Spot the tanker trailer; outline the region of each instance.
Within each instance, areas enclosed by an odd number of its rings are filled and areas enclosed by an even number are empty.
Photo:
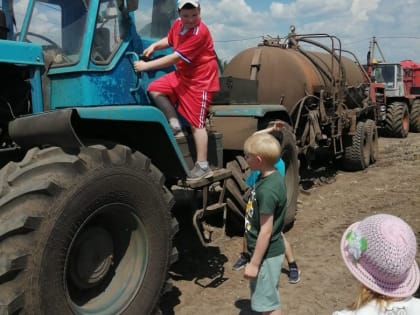
[[[221,80],[221,90],[214,102],[212,124],[223,133],[224,149],[241,150],[243,142],[253,128],[251,124],[257,124],[257,129],[264,128],[268,122],[279,119],[288,123],[296,140],[297,152],[300,160],[309,168],[319,149],[326,150],[335,160],[339,160],[344,169],[355,171],[364,169],[376,160],[378,143],[376,123],[377,108],[376,95],[384,92],[372,90],[369,77],[355,56],[350,52],[341,49],[341,42],[337,37],[326,34],[298,34],[292,26],[291,31],[285,38],[264,38],[261,43],[238,53],[224,68]],[[247,188],[237,179],[246,177],[248,170],[239,156],[238,163],[232,170],[235,187],[228,188],[231,208],[237,213],[243,208]],[[254,115],[253,119],[239,121],[231,119],[234,111],[247,106]],[[286,182],[288,189],[295,189]],[[324,44],[327,40],[329,45]]]

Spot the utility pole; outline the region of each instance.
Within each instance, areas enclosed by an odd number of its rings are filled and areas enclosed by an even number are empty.
[[[386,60],[382,51],[377,41],[375,36],[373,36],[371,41],[370,41],[368,54],[367,57],[367,62],[368,64],[372,64],[372,63],[375,58],[375,48],[377,48],[379,52],[382,59],[380,59],[380,62],[386,62]]]

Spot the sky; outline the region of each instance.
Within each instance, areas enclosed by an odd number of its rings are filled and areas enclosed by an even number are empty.
[[[227,61],[244,49],[258,45],[263,36],[284,37],[288,34],[290,25],[295,25],[297,34],[320,33],[334,35],[340,39],[342,47],[353,52],[362,63],[366,63],[366,57],[372,37],[375,36],[386,62],[396,62],[407,59],[411,59],[420,63],[420,0],[284,0],[280,1],[260,0],[201,0],[201,15],[203,20],[208,26],[213,36],[216,52],[222,60]],[[375,53],[376,59],[383,59],[376,48]]]
[[[228,61],[242,50],[258,45],[262,40],[263,36],[279,37],[283,38],[288,34],[290,26],[294,25],[298,34],[320,33],[334,35],[340,39],[342,47],[354,53],[361,63],[365,63],[370,43],[374,35],[387,62],[398,62],[409,58],[420,63],[420,0],[261,0],[200,0],[202,20],[208,25],[215,43],[215,49],[221,61]],[[152,4],[152,0],[141,0],[138,13],[140,20],[150,21],[150,10],[141,10],[147,3]],[[26,7],[27,0],[15,0],[15,9]],[[379,60],[383,59],[376,48],[375,58]],[[46,23],[42,23],[43,27],[48,27]],[[14,10],[17,15],[19,10]]]

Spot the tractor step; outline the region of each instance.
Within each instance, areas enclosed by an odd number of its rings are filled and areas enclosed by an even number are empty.
[[[207,186],[207,187],[215,182],[227,179],[228,178],[233,174],[230,170],[224,168],[220,168],[218,169],[212,170],[213,175],[210,177],[197,180],[189,182],[186,179],[178,181],[178,186],[186,187],[194,189],[199,189]]]
[[[190,182],[183,180],[178,181],[178,186],[191,189],[194,191],[194,200],[199,201],[197,200],[203,199],[200,207],[197,203],[195,213],[193,217],[193,224],[201,244],[206,247],[211,245],[215,242],[212,238],[212,233],[209,229],[205,221],[206,218],[211,215],[219,214],[223,211],[223,227],[225,227],[226,215],[227,207],[224,201],[226,189],[226,180],[232,176],[231,170],[220,168],[212,171],[212,176],[208,178],[202,178],[202,179]],[[217,191],[219,194],[218,199],[215,203],[212,198],[209,198],[209,187],[213,187],[212,192]],[[200,199],[198,192],[202,190],[202,195]],[[218,183],[215,188],[214,183]]]

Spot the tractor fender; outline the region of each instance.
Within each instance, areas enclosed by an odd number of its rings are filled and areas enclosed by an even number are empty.
[[[148,156],[154,163],[166,176],[183,177],[188,173],[188,167],[178,144],[163,113],[158,109],[152,106],[121,105],[120,106],[85,107],[62,109],[17,118],[9,123],[9,134],[13,141],[22,148],[26,150],[32,147],[50,145],[70,149],[77,149],[83,146],[91,145],[92,141],[123,144]]]
[[[212,116],[217,117],[254,117],[261,118],[267,115],[279,115],[284,118],[287,123],[291,125],[291,119],[289,113],[284,105],[258,104],[242,104],[240,105],[214,105],[210,108],[210,112]]]
[[[242,150],[244,141],[257,130],[262,129],[266,127],[267,122],[275,120],[282,120],[288,124],[293,126],[290,116],[286,109],[283,105],[244,104],[242,105],[218,105],[214,106],[210,109],[211,125],[223,135],[223,146],[225,150]]]

